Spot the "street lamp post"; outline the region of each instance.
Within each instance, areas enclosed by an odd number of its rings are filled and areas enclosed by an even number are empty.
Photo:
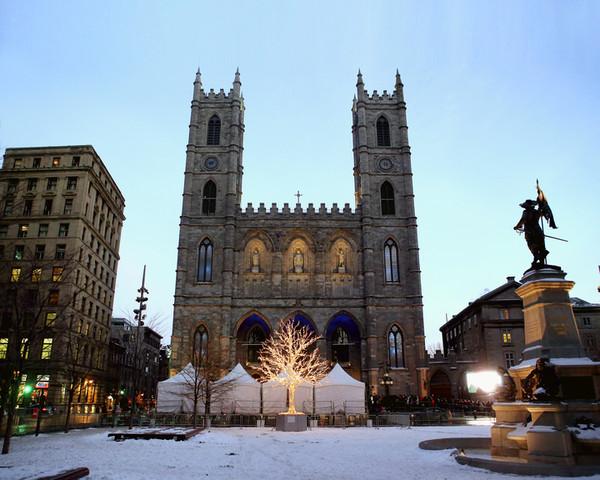
[[[394,384],[392,377],[391,377],[386,369],[380,381],[380,383],[384,388],[386,397],[389,397],[390,386]]]
[[[133,417],[136,407],[137,386],[139,382],[139,369],[140,363],[138,358],[140,349],[140,340],[142,329],[146,316],[144,313],[148,299],[146,296],[149,292],[145,287],[146,264],[144,266],[141,286],[137,291],[140,295],[135,299],[138,304],[138,308],[134,309],[135,319],[137,322],[135,340],[134,360],[133,377],[133,387],[131,393],[131,408],[129,422],[129,429],[132,429],[133,425]]]

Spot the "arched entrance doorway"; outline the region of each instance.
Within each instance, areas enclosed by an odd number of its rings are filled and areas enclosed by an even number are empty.
[[[256,313],[252,313],[244,319],[238,328],[236,335],[236,361],[240,363],[251,375],[255,376],[255,369],[259,361],[258,357],[263,343],[271,333],[271,329],[265,319],[260,315]]]
[[[338,363],[351,375],[355,378],[360,380],[361,376],[361,339],[360,330],[357,323],[353,317],[345,312],[339,312],[333,316],[328,325],[325,334],[327,345],[327,354],[332,364]]]
[[[430,382],[430,395],[436,398],[441,398],[452,399],[452,392],[451,383],[448,375],[442,370],[438,370],[432,375]]]

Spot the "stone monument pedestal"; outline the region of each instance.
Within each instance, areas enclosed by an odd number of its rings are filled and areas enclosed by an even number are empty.
[[[496,413],[496,421],[491,430],[491,454],[496,455],[522,458],[531,462],[570,465],[576,464],[598,455],[600,444],[577,435],[575,425],[585,419],[600,424],[600,405],[597,401],[600,397],[600,362],[594,362],[584,355],[570,300],[569,292],[575,283],[565,279],[565,274],[559,267],[547,265],[537,269],[528,270],[521,279],[522,285],[515,291],[523,300],[525,347],[522,354],[523,361],[510,369],[510,375],[514,379],[518,400],[522,399],[522,386],[529,373],[536,368],[536,361],[544,356],[554,367],[560,382],[560,392],[557,399],[540,402],[534,401],[496,402],[493,406]]]
[[[303,413],[288,414],[286,413],[279,413],[276,418],[276,431],[298,432],[307,430],[307,415]]]

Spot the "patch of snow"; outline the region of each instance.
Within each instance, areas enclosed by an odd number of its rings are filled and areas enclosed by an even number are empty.
[[[571,358],[550,358],[550,364],[557,366],[581,366],[600,365],[600,362],[596,362],[592,360],[588,357],[575,357]],[[509,369],[511,370],[518,370],[535,366],[536,362],[538,358],[531,359],[525,360],[514,366]]]

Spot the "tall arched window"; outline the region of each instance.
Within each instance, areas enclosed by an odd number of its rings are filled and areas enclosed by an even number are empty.
[[[350,342],[348,333],[343,327],[339,326],[334,332],[332,339],[332,360],[339,363],[343,365],[349,363],[350,359]]]
[[[209,239],[205,238],[201,243],[198,250],[198,267],[197,280],[200,282],[212,282],[212,270],[213,250],[213,246]]]
[[[384,253],[385,275],[385,281],[388,283],[395,283],[399,282],[398,248],[394,240],[388,239],[384,245]]]
[[[390,367],[397,368],[404,367],[403,342],[402,333],[397,325],[393,325],[390,330],[388,336],[388,352],[389,358],[388,358]]]
[[[215,113],[209,120],[208,124],[207,141],[207,145],[220,145],[220,138],[221,122],[218,116]]]
[[[203,189],[202,200],[202,213],[210,215],[215,213],[216,209],[216,199],[217,193],[216,184],[212,180],[208,180],[205,185]]]
[[[390,131],[389,124],[386,118],[381,115],[376,122],[377,134],[377,142],[378,146],[390,146]]]
[[[247,350],[247,363],[259,363],[259,353],[266,338],[264,331],[258,326],[254,326],[251,330],[248,335]]]
[[[381,211],[382,215],[395,215],[395,204],[394,189],[392,185],[386,180],[381,186],[380,190],[381,202]]]
[[[204,326],[199,326],[196,330],[194,334],[193,347],[193,354],[192,363],[196,366],[200,366],[206,361],[208,353],[208,332]]]

